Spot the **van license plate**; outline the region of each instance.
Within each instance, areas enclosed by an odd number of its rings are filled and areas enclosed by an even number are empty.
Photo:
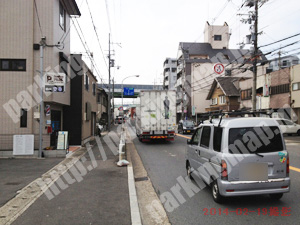
[[[241,166],[239,175],[240,181],[267,181],[268,179],[268,163],[245,163],[247,164],[242,164]]]

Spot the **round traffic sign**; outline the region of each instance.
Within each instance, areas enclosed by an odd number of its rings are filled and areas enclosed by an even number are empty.
[[[219,74],[223,73],[225,68],[223,64],[219,63],[217,63],[216,65],[215,63],[214,70],[217,74]]]

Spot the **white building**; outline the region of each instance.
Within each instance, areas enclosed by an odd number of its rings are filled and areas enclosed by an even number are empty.
[[[289,56],[278,58],[277,58],[270,60],[269,68],[267,68],[273,71],[276,71],[282,69],[296,65],[300,64],[299,63],[299,59],[296,55],[294,56]]]
[[[177,68],[177,59],[175,58],[166,58],[166,59],[163,66],[164,66],[164,70],[163,75],[164,77],[163,88],[169,90],[175,90],[175,86],[177,81],[177,72],[176,74]]]

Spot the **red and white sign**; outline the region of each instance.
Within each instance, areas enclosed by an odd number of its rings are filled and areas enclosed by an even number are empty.
[[[121,106],[117,109],[119,109],[119,111],[123,111],[123,107]]]
[[[214,65],[214,71],[218,74],[219,74],[223,73],[225,68],[223,64],[219,63],[218,63]]]

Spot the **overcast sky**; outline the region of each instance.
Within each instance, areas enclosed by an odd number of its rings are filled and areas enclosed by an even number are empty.
[[[235,49],[240,48],[237,44],[243,41],[245,35],[249,34],[249,24],[244,24],[239,21],[248,16],[240,16],[236,14],[246,14],[251,9],[247,7],[240,8],[243,2],[242,0],[138,0],[88,0],[88,6],[86,0],[76,0],[81,12],[82,16],[75,21],[79,33],[81,28],[84,34],[81,38],[84,38],[90,51],[93,52],[97,68],[94,72],[100,82],[100,76],[104,82],[108,82],[107,56],[108,52],[108,37],[110,32],[113,44],[111,46],[112,52],[116,67],[112,69],[112,75],[118,84],[127,76],[139,74],[141,78],[129,78],[123,83],[150,84],[162,82],[163,64],[166,57],[177,57],[178,42],[204,42],[203,34],[205,22],[216,25],[223,25],[226,21],[231,29],[230,48]],[[300,33],[300,0],[270,0],[259,9],[259,30],[263,32],[259,37],[259,45],[267,44],[295,34]],[[74,24],[71,28],[71,52],[82,53],[85,57],[85,61],[90,65],[89,59],[77,33]],[[263,48],[264,52],[275,49],[290,43],[300,40],[300,36]],[[288,55],[300,51],[288,52],[292,49],[300,48],[300,43],[282,50]],[[97,31],[98,39],[92,23],[91,14]],[[81,25],[79,29],[76,21]],[[88,9],[89,4],[91,16]],[[249,48],[250,44],[244,47]]]

